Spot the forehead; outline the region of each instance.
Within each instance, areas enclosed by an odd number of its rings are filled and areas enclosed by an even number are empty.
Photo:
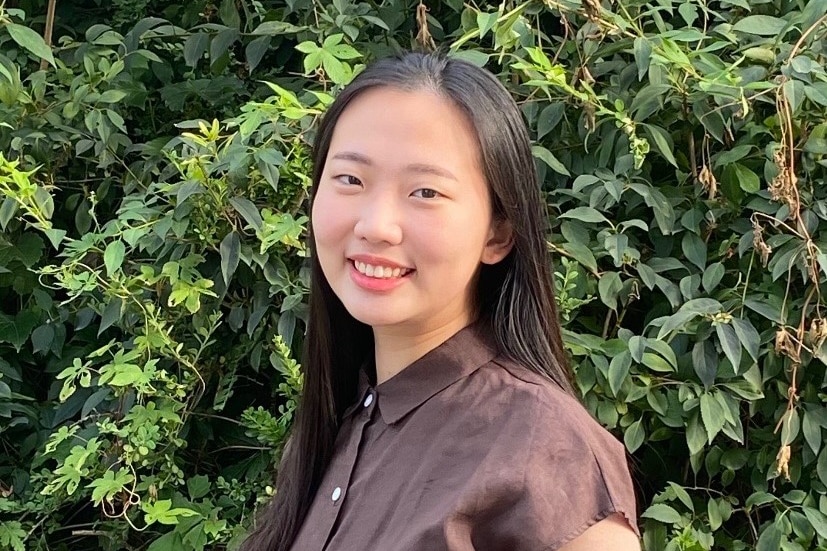
[[[438,162],[460,168],[479,167],[480,152],[476,132],[468,116],[451,100],[430,90],[404,90],[388,87],[369,89],[355,97],[344,110],[335,124],[327,159],[343,151],[350,151],[366,156],[379,163],[410,162]]]

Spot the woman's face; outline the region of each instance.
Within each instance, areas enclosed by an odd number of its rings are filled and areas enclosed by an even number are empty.
[[[481,263],[496,263],[508,253],[510,234],[503,236],[502,224],[493,224],[489,194],[480,164],[479,148],[471,122],[450,101],[430,91],[403,91],[391,88],[376,88],[361,93],[350,103],[337,121],[312,208],[312,223],[317,255],[325,277],[352,317],[375,328],[422,331],[447,325],[463,326],[472,321],[475,278]]]

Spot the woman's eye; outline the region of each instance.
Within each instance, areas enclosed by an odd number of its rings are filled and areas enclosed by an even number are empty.
[[[422,188],[412,192],[414,196],[425,199],[433,199],[438,197],[442,194],[432,189],[428,188]]]
[[[354,176],[350,175],[342,175],[335,177],[338,181],[349,186],[360,186],[362,183],[360,179]]]

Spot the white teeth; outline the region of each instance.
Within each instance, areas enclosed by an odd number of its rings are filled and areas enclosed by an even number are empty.
[[[375,266],[359,261],[354,261],[354,265],[359,272],[369,277],[380,278],[397,278],[406,275],[410,270],[406,268],[394,268],[379,266]]]

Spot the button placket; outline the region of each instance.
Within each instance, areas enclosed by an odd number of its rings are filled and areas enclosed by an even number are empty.
[[[341,521],[340,517],[347,493],[356,465],[366,426],[370,423],[375,405],[374,391],[370,390],[363,400],[361,405],[367,415],[355,415],[351,417],[353,425],[353,435],[348,443],[344,454],[343,463],[349,466],[347,470],[343,469],[341,475],[332,478],[328,487],[329,504],[333,507],[328,521],[329,525],[324,549],[335,533]]]

